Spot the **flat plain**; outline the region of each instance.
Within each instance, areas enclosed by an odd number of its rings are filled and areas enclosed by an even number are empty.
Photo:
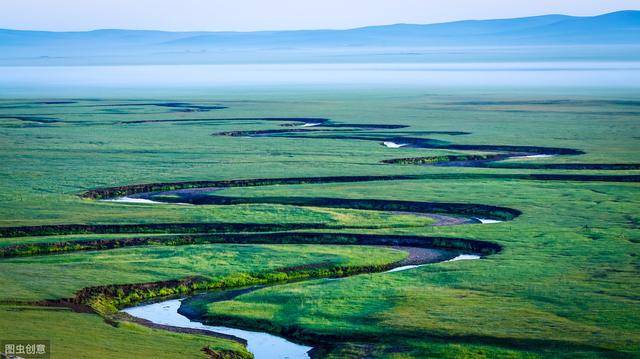
[[[199,333],[179,333],[147,327],[117,314],[125,306],[201,290],[240,288],[255,284],[268,285],[227,300],[189,303],[208,322],[270,332],[314,347],[315,357],[568,357],[639,357],[640,347],[640,187],[640,96],[632,91],[600,90],[442,90],[413,88],[401,90],[273,90],[248,92],[195,92],[188,96],[124,97],[111,93],[95,98],[16,98],[0,100],[0,254],[0,333],[9,339],[35,336],[52,340],[53,357],[114,358],[147,357],[250,357],[240,343]],[[409,255],[392,244],[408,238],[449,250],[484,252],[481,260],[434,263],[395,273],[384,273]],[[440,225],[435,215],[494,218],[499,223]],[[397,240],[381,247],[384,237]],[[121,202],[128,195],[139,201]],[[493,161],[494,154],[510,155]]]

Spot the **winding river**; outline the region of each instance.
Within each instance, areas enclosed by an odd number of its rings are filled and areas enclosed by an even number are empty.
[[[230,335],[247,340],[247,349],[253,354],[256,359],[266,359],[287,358],[292,359],[305,358],[309,358],[307,352],[313,348],[311,347],[294,343],[281,337],[262,332],[257,332],[222,326],[210,326],[197,321],[193,321],[178,312],[182,303],[182,299],[174,299],[156,303],[143,305],[124,309],[123,312],[138,318],[147,320],[156,324],[167,325],[174,327],[195,329]]]
[[[320,223],[196,223],[84,224],[67,224],[0,228],[0,237],[38,236],[92,233],[159,233],[173,236],[148,236],[132,238],[110,238],[88,241],[66,241],[17,244],[0,248],[0,256],[37,255],[67,251],[96,250],[152,244],[237,243],[271,244],[292,243],[366,245],[381,245],[408,250],[408,259],[380,269],[380,275],[394,275],[433,263],[480,259],[482,255],[497,253],[502,249],[499,244],[473,239],[446,237],[368,234],[363,232],[367,227],[329,227]],[[231,180],[152,183],[91,189],[80,194],[81,198],[128,204],[156,205],[162,203],[188,205],[276,204],[283,205],[371,210],[430,217],[434,220],[433,226],[499,223],[517,218],[521,213],[518,209],[480,204],[406,201],[401,200],[309,197],[231,197],[212,193],[225,188],[262,186],[440,179],[502,179],[567,181],[640,182],[640,176],[624,174],[608,175],[591,174],[521,173],[427,173],[415,174],[239,179]],[[233,121],[256,120],[282,122],[283,129],[220,132],[212,135],[250,137],[267,136],[312,139],[330,139],[376,141],[389,148],[399,149],[403,147],[458,151],[493,152],[489,154],[462,154],[382,160],[383,164],[479,167],[495,167],[515,169],[626,170],[640,169],[640,164],[557,163],[501,162],[510,159],[536,159],[562,155],[581,155],[582,151],[568,148],[498,145],[469,145],[418,137],[382,134],[376,131],[404,129],[406,125],[374,124],[344,124],[321,118],[228,118],[215,121]],[[311,347],[295,343],[272,334],[203,323],[180,312],[186,298],[170,300],[123,309],[128,315],[162,326],[193,329],[236,337],[258,358],[308,358]],[[153,122],[211,121],[211,119],[181,119],[177,120],[146,120],[124,121],[120,125],[136,125]],[[418,133],[456,136],[469,134],[456,131],[425,131]],[[84,293],[101,293],[99,287],[88,287]],[[335,232],[308,232],[317,229],[331,229]],[[217,300],[228,300],[242,293],[238,293]],[[351,228],[357,232],[343,232]],[[322,280],[336,280],[340,278],[326,278]]]
[[[283,337],[264,332],[246,330],[239,328],[216,325],[208,325],[195,319],[191,319],[179,311],[186,299],[172,299],[165,301],[141,305],[121,310],[129,315],[155,324],[177,328],[184,328],[193,329],[236,337],[246,341],[248,350],[254,355],[255,359],[304,359],[309,358],[309,352],[313,347],[295,343]],[[400,265],[405,261],[399,263],[396,267],[383,273],[395,273],[409,270],[433,263],[480,259],[481,255],[471,254],[454,254],[450,252],[433,249],[422,249],[423,252],[432,252],[430,256],[420,256],[419,261],[425,261],[421,264]],[[226,301],[246,292],[234,290],[229,290],[225,292],[238,292],[231,296],[222,296]],[[327,278],[321,280],[337,280],[342,278]],[[410,259],[414,254],[410,253]]]

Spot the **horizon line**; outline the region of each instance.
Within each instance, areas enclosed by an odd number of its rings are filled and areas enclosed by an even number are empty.
[[[404,25],[415,26],[423,26],[448,24],[465,22],[511,20],[553,16],[561,16],[569,18],[591,18],[626,12],[640,12],[640,9],[625,9],[588,16],[582,16],[553,13],[527,16],[498,18],[474,19],[454,20],[450,21],[427,23],[405,23],[401,22],[397,23],[373,24],[353,27],[339,28],[296,29],[272,30],[252,30],[248,31],[236,30],[173,30],[121,28],[100,28],[80,30],[50,30],[28,29],[20,29],[0,27],[0,31],[46,32],[55,33],[77,33],[107,31],[128,31],[151,32],[180,33],[253,33],[276,32],[318,31],[347,31],[367,28]]]

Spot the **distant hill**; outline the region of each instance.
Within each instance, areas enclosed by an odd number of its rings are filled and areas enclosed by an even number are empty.
[[[43,64],[188,63],[249,62],[270,62],[291,61],[295,62],[390,61],[432,61],[469,60],[488,61],[528,59],[537,55],[541,60],[591,58],[596,59],[609,58],[637,59],[640,45],[640,11],[623,11],[592,17],[576,17],[561,15],[551,15],[511,19],[462,21],[427,25],[401,24],[367,27],[345,30],[318,30],[239,32],[172,32],[137,30],[99,30],[83,32],[61,32],[0,30],[0,65]],[[530,48],[517,53],[508,48]]]

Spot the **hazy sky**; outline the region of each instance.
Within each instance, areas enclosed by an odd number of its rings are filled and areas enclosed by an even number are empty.
[[[0,0],[0,28],[51,30],[86,30],[104,28],[153,29],[177,31],[204,30],[234,30],[238,31],[333,28],[347,28],[379,24],[402,23],[429,23],[468,19],[503,18],[558,13],[573,15],[592,15],[624,9],[640,9],[640,0],[170,0]]]

